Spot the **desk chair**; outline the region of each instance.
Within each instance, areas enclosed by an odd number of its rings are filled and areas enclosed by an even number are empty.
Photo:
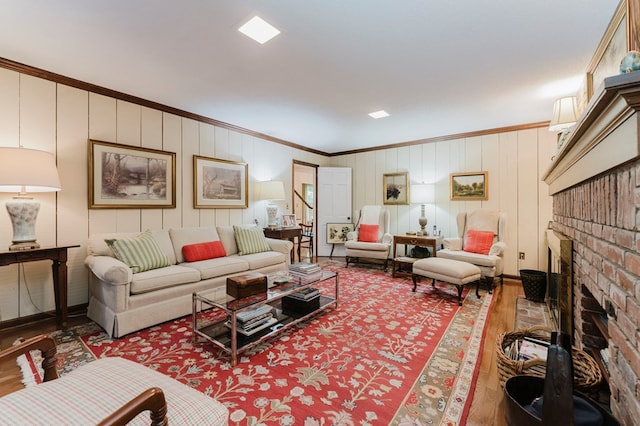
[[[302,233],[301,238],[299,244],[300,248],[306,248],[308,252],[309,257],[313,258],[314,242],[313,223],[309,224],[301,223],[299,225],[302,229]]]

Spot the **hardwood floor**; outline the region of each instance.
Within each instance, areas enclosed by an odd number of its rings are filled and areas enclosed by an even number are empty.
[[[497,373],[495,340],[498,334],[505,331],[509,331],[514,329],[516,310],[516,301],[518,296],[524,294],[519,280],[505,279],[503,286],[498,286],[494,291],[494,299],[493,308],[488,318],[487,328],[482,353],[482,358],[473,399],[467,420],[467,425],[472,426],[487,425],[502,426],[506,425],[504,414],[503,390],[499,382]]]
[[[488,425],[505,426],[503,399],[503,391],[499,383],[496,368],[496,357],[495,342],[497,334],[506,331],[513,330],[515,322],[517,296],[522,295],[523,291],[519,280],[505,279],[503,286],[498,286],[494,291],[494,302],[492,311],[488,318],[486,334],[482,351],[482,359],[472,402],[466,424],[472,426]],[[19,336],[24,338],[56,330],[55,320],[52,318],[35,323],[4,330],[0,334],[0,350],[10,346]],[[69,326],[81,324],[88,320],[83,315],[69,318]]]

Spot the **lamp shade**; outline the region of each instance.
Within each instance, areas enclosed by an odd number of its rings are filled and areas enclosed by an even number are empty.
[[[434,185],[428,184],[416,184],[411,187],[411,200],[412,204],[430,204],[434,202],[435,195],[434,190]]]
[[[18,193],[29,192],[48,192],[59,191],[61,187],[54,156],[50,153],[43,151],[31,149],[21,148],[0,147],[0,192],[7,192]]]
[[[577,122],[578,113],[577,112],[577,105],[576,96],[566,97],[558,99],[554,102],[552,119],[550,120],[549,131],[559,132],[572,126]]]
[[[285,194],[284,185],[282,181],[265,181],[263,182],[257,182],[255,189],[255,196],[256,200],[269,200],[273,201],[285,199]]]

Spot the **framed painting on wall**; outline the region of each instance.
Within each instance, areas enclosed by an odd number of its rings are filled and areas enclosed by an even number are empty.
[[[193,155],[193,186],[194,192],[193,196],[194,208],[248,208],[248,179],[248,163],[237,162]]]
[[[480,200],[488,200],[488,172],[470,172],[468,173],[451,173],[450,178],[451,200],[469,201]]]
[[[627,7],[626,2],[621,2],[618,7],[587,69],[588,98],[590,99],[600,91],[605,78],[619,74],[620,62],[627,52],[629,47],[627,16]]]
[[[409,195],[408,172],[402,172],[400,173],[391,173],[383,175],[383,204],[390,205],[409,205]]]
[[[108,208],[176,208],[176,154],[171,152],[131,146],[93,140],[89,140],[89,177],[89,208],[93,209]]]

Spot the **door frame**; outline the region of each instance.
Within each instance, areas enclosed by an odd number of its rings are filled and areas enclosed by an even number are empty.
[[[300,214],[300,218],[303,219],[302,212],[296,212],[295,207],[296,197],[294,191],[296,191],[296,165],[313,169],[313,183],[314,187],[313,196],[313,227],[312,231],[314,236],[317,235],[317,199],[318,177],[318,169],[320,165],[299,160],[293,159],[292,162],[292,202],[292,214]],[[313,250],[314,254],[317,252],[316,239],[315,237],[313,240]]]

